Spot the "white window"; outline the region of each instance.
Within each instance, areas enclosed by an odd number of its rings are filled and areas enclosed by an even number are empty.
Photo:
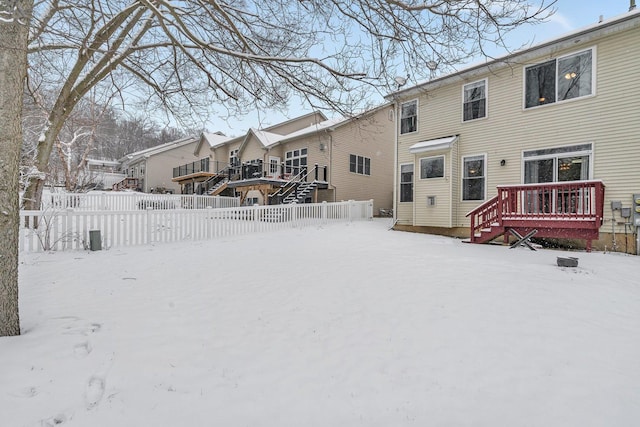
[[[487,102],[486,97],[487,80],[483,80],[468,84],[463,86],[463,121],[468,121],[486,117]]]
[[[417,131],[417,100],[412,101],[401,104],[401,112],[400,129],[400,133],[403,134],[409,133]]]
[[[579,145],[569,146],[527,151],[523,152],[524,170],[524,183],[534,183],[557,182],[586,180],[590,179],[590,166],[592,162],[592,144],[581,144]]]
[[[440,178],[444,177],[444,156],[438,156],[436,157],[432,157],[424,158],[420,159],[420,178],[423,179]]]
[[[359,174],[364,175],[371,175],[370,166],[371,160],[368,158],[351,154],[350,157],[350,172]]]
[[[229,155],[229,165],[233,167],[241,165],[239,160],[238,155],[239,150],[237,149],[233,150],[230,150]]]
[[[400,202],[413,202],[413,182],[414,168],[413,164],[402,164],[400,171]]]
[[[462,191],[463,195],[463,200],[484,200],[485,196],[486,167],[485,155],[473,156],[463,157],[463,187]]]
[[[296,175],[300,174],[302,170],[306,171],[307,167],[307,155],[308,151],[307,148],[302,148],[300,149],[292,150],[285,153],[285,173],[291,175]]]
[[[568,100],[593,94],[594,84],[593,49],[583,51],[531,66],[525,68],[525,108],[529,108]]]

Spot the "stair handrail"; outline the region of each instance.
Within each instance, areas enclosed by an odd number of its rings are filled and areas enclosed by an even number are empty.
[[[203,192],[206,193],[212,188],[225,178],[228,178],[231,167],[228,164],[226,167],[220,170],[214,175],[213,175],[206,180],[200,184],[203,188]],[[210,184],[212,181],[216,181],[212,185]]]
[[[317,163],[310,171],[305,167],[300,169],[300,171],[296,175],[292,177],[275,193],[269,195],[268,197],[274,197],[279,196],[284,198],[290,194],[300,182],[304,182],[308,176],[318,168]]]

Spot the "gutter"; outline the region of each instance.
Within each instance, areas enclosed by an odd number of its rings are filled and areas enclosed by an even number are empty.
[[[640,11],[633,10],[619,18],[601,22],[558,38],[548,41],[524,50],[515,52],[485,63],[474,65],[460,71],[418,84],[418,85],[388,94],[384,98],[388,100],[395,100],[421,94],[427,90],[434,90],[457,81],[460,82],[483,75],[488,71],[493,71],[517,64],[523,64],[546,55],[551,55],[560,50],[568,49],[578,43],[586,43],[606,35],[613,34],[640,26]]]

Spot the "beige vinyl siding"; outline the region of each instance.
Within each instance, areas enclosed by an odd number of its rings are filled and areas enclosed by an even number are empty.
[[[265,128],[264,129],[271,133],[282,135],[286,135],[319,123],[327,119],[319,112],[314,112],[301,117],[297,118],[281,123]]]
[[[605,227],[610,229],[610,200],[621,200],[624,206],[630,206],[632,193],[640,192],[640,113],[636,103],[640,96],[640,85],[636,82],[640,69],[640,31],[636,28],[586,43],[577,43],[571,48],[529,61],[525,64],[515,64],[466,81],[462,79],[422,95],[419,100],[418,133],[399,136],[398,164],[412,162],[414,156],[407,151],[416,142],[457,134],[461,136],[452,149],[452,226],[469,226],[469,221],[464,215],[482,202],[465,202],[461,201],[461,157],[485,153],[487,163],[486,188],[487,199],[494,196],[498,185],[519,184],[523,182],[522,151],[589,143],[593,145],[593,179],[602,179],[606,184]],[[579,52],[594,47],[595,95],[528,109],[523,109],[524,87],[524,67],[568,54]],[[484,119],[462,122],[462,85],[486,77],[488,81],[487,104],[488,117]],[[423,204],[422,191],[416,164],[416,203]],[[405,222],[410,213],[399,204],[398,217]],[[422,225],[436,225],[435,223],[421,224],[427,220],[418,214],[416,220]],[[505,166],[500,165],[501,160],[505,160]]]
[[[374,215],[378,214],[380,209],[390,209],[393,205],[394,141],[393,106],[377,109],[373,114],[359,118],[337,128],[331,134],[332,140],[331,145],[332,149],[331,158],[332,164],[330,181],[331,187],[335,189],[335,200],[374,200]],[[352,154],[370,159],[371,175],[364,175],[350,172],[350,158]]]
[[[245,163],[250,162],[257,160],[264,160],[265,149],[262,143],[252,134],[251,134],[248,140],[242,149],[240,156],[241,162]]]
[[[415,215],[414,225],[420,226],[451,227],[451,198],[450,189],[451,171],[449,166],[451,157],[449,153],[450,149],[445,151],[437,151],[421,154],[416,157],[416,162],[414,168],[414,193]],[[444,157],[444,177],[424,179],[421,178],[421,159],[435,157]],[[436,204],[433,206],[427,206],[427,198],[431,196],[435,197]]]
[[[179,194],[181,189],[179,183],[172,182],[173,168],[198,160],[194,155],[194,151],[197,144],[197,140],[192,143],[151,155],[146,161],[145,172],[144,192],[150,192],[152,188],[162,187],[170,189]]]

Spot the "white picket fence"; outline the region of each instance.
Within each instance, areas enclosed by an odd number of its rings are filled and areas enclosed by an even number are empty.
[[[154,209],[119,211],[110,210],[96,211],[87,211],[72,209],[48,209],[40,211],[21,211],[21,224],[19,250],[25,252],[37,252],[57,250],[108,249],[118,247],[192,240],[204,240],[236,235],[278,230],[287,228],[315,226],[330,223],[369,220],[373,218],[373,200],[329,203],[258,206],[212,209]]]
[[[107,210],[112,211],[125,211],[150,208],[159,209],[194,209],[239,207],[240,203],[239,197],[210,196],[206,195],[184,195],[154,194],[134,192],[106,192],[68,193],[45,193],[42,197],[42,209],[61,209],[72,208],[76,210],[97,211]]]

